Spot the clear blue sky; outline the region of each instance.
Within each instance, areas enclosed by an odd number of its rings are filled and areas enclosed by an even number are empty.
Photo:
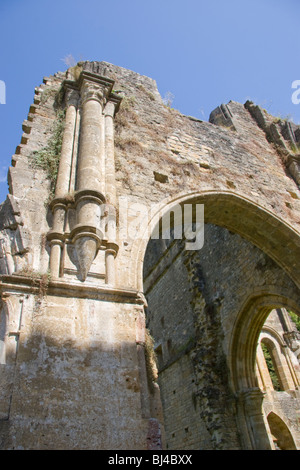
[[[27,117],[29,106],[33,102],[34,88],[42,83],[43,77],[67,69],[63,59],[70,54],[77,60],[104,60],[132,70],[155,79],[162,97],[169,91],[174,95],[173,106],[184,113],[207,121],[211,111],[220,104],[232,100],[244,103],[248,98],[261,105],[274,115],[283,117],[290,116],[296,123],[300,123],[300,106],[292,103],[292,82],[300,79],[299,48],[300,0],[172,0],[104,0],[0,0],[0,22],[1,56],[0,79],[6,84],[6,104],[0,104],[0,202],[5,199],[7,191],[6,174],[16,147],[20,142],[22,133],[21,124]]]

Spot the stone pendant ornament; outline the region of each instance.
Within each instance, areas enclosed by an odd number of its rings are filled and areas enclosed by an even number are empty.
[[[86,236],[80,236],[75,242],[75,246],[78,258],[79,267],[80,271],[80,277],[81,281],[85,281],[88,273],[93,262],[97,254],[98,248],[98,241],[94,238],[93,239],[90,235]]]

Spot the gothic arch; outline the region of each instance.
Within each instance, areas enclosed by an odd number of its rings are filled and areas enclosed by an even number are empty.
[[[143,263],[147,245],[153,229],[163,216],[174,209],[177,205],[190,204],[204,204],[204,222],[218,225],[238,234],[251,242],[274,260],[288,274],[298,287],[300,287],[300,276],[296,260],[300,259],[300,234],[284,220],[280,219],[263,207],[243,196],[229,191],[213,191],[194,192],[187,194],[180,194],[176,197],[166,199],[156,206],[151,218],[145,217],[141,234],[137,239],[133,241],[130,271],[132,278],[132,283],[139,291],[143,291]]]
[[[275,308],[290,308],[300,316],[299,304],[300,298],[290,291],[282,289],[278,293],[278,286],[266,286],[262,289],[259,289],[250,296],[245,302],[239,313],[233,326],[228,355],[232,388],[238,400],[237,416],[237,420],[240,431],[244,441],[244,448],[265,449],[271,448],[270,436],[267,431],[266,423],[263,417],[262,403],[264,395],[258,385],[258,381],[255,368],[257,344],[260,332],[271,310]]]
[[[267,417],[267,419],[272,436],[274,444],[275,444],[275,449],[286,450],[296,450],[296,446],[291,432],[289,428],[283,419],[277,414],[273,412],[270,412]]]
[[[279,383],[283,390],[289,390],[293,389],[298,388],[299,383],[295,374],[287,349],[287,345],[282,336],[273,328],[269,325],[265,324],[261,332],[259,339],[260,344],[264,344],[268,348]]]
[[[263,395],[258,386],[255,370],[256,347],[260,331],[268,315],[273,308],[287,307],[300,314],[299,308],[300,297],[297,293],[297,288],[289,287],[284,290],[283,286],[272,285],[261,288],[251,294],[235,317],[235,321],[232,326],[231,337],[227,339],[224,347],[228,360],[231,386],[237,397],[238,417],[238,426],[244,439],[243,448],[262,449],[268,449],[271,445],[261,410]],[[300,253],[300,238],[298,233],[290,226],[254,202],[232,192],[212,191],[199,193],[187,194],[165,201],[158,206],[151,220],[145,226],[145,233],[157,225],[163,216],[174,209],[177,205],[192,204],[204,204],[204,223],[216,225],[224,228],[239,235],[251,243],[275,261],[299,288],[300,279],[296,264],[296,259],[292,253]],[[131,272],[136,274],[135,285],[143,292],[143,262],[149,238],[144,236],[133,242]]]
[[[255,387],[257,387],[257,380],[255,372],[255,368],[256,348],[259,335],[267,317],[273,308],[283,308],[288,307],[300,316],[299,303],[300,298],[296,298],[290,291],[277,292],[277,286],[266,286],[263,290],[257,290],[246,300],[237,317],[233,327],[229,349],[229,361],[231,372],[232,382],[232,386],[235,392]]]
[[[280,390],[284,390],[288,388],[287,385],[288,381],[285,375],[285,370],[283,362],[285,358],[282,358],[281,349],[282,347],[281,340],[276,338],[277,335],[268,336],[267,334],[263,334],[259,342],[261,346],[263,345],[266,347],[270,357],[278,383],[276,385]],[[279,345],[280,350],[277,349]]]
[[[274,344],[274,346],[276,342],[282,347],[284,347],[284,343],[281,336],[280,335],[274,328],[265,325],[263,329],[262,336],[269,335],[271,338],[272,336],[272,341]]]

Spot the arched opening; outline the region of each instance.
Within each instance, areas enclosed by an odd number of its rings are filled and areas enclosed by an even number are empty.
[[[299,426],[297,420],[297,416],[299,412],[298,390],[300,385],[299,362],[298,356],[300,356],[300,334],[298,338],[297,326],[294,320],[300,318],[296,315],[290,315],[288,309],[282,308],[271,309],[259,335],[256,356],[256,374],[259,388],[263,394],[262,409],[266,422],[266,427],[271,444],[275,450],[280,448],[278,442],[286,437],[281,437],[281,433],[285,429],[281,426],[276,426],[271,429],[270,423],[268,417],[280,414],[282,421],[288,422],[298,440],[299,434]],[[276,430],[276,438],[273,436]]]
[[[277,391],[281,391],[284,389],[278,369],[278,356],[276,353],[276,349],[274,345],[268,341],[262,340],[260,344],[262,349],[268,372],[270,378],[272,383],[273,389]]]
[[[283,308],[278,308],[271,311],[266,320],[259,336],[257,351],[257,372],[259,385],[262,390],[273,390],[277,391],[292,390],[298,389],[299,385],[299,369],[300,345],[300,335],[295,321],[299,318],[295,313],[291,315],[287,309]]]
[[[291,433],[289,429],[283,420],[275,413],[271,412],[267,418],[270,429],[272,435],[272,439],[274,444],[274,448],[277,450],[297,450],[294,440]]]
[[[268,317],[273,310],[284,310],[287,306],[295,311],[299,312],[297,290],[295,290],[296,297],[292,298],[292,292],[282,290],[282,294],[278,294],[274,286],[267,286],[263,290],[255,292],[247,299],[237,317],[233,330],[231,341],[231,362],[233,386],[236,391],[258,386],[257,377],[255,367],[257,348],[260,334]],[[280,362],[273,346],[269,340],[267,340],[268,346],[273,352],[273,362],[275,357],[278,364]],[[284,380],[281,376],[281,382]]]
[[[134,255],[131,259],[129,272],[133,275],[131,282],[138,290],[143,291],[143,264],[148,242],[161,218],[179,205],[184,212],[184,205],[204,205],[204,222],[208,224],[215,224],[238,234],[259,248],[287,272],[296,285],[300,288],[300,277],[297,260],[300,259],[300,237],[298,232],[292,227],[264,208],[244,197],[232,192],[231,191],[206,191],[187,194],[180,194],[176,197],[169,198],[156,205],[153,210],[150,205],[140,226],[140,233],[134,237],[132,251]],[[142,208],[147,209],[146,201]]]
[[[262,408],[262,395],[259,390],[255,370],[255,356],[259,333],[272,308],[287,305],[295,309],[300,297],[295,281],[300,282],[292,265],[286,266],[286,262],[276,249],[281,239],[288,235],[289,228],[262,210],[239,198],[221,194],[218,201],[210,196],[185,201],[205,204],[204,246],[199,250],[185,250],[185,240],[173,237],[168,240],[150,239],[145,252],[143,271],[143,291],[149,304],[146,310],[147,326],[154,340],[158,369],[158,382],[160,387],[166,439],[165,447],[171,449],[207,449],[270,448],[261,410],[261,423],[256,423],[255,411]],[[252,406],[253,410],[252,422],[247,426],[255,430],[261,425],[264,429],[260,442],[249,434],[246,423],[239,417],[241,408],[249,413]]]
[[[296,416],[299,412],[298,391],[300,385],[299,362],[290,344],[290,334],[293,334],[294,325],[289,324],[287,311],[285,307],[297,309],[298,298],[287,298],[288,292],[276,293],[269,287],[269,293],[263,292],[255,294],[245,302],[244,307],[239,314],[234,330],[231,348],[231,360],[233,383],[236,391],[240,398],[239,413],[240,426],[246,430],[244,434],[248,436],[248,446],[264,448],[268,439],[272,445],[272,437],[265,417],[271,412],[283,409],[288,420],[293,424],[296,434],[300,436],[300,431]],[[272,363],[271,371],[275,373],[277,382],[270,377],[270,370],[263,354],[261,344],[266,344]],[[245,403],[247,395],[256,394],[256,407],[252,407]]]

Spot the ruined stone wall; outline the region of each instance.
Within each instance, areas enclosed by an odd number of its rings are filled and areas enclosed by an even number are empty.
[[[189,352],[195,345],[195,314],[191,304],[193,298],[187,278],[187,273],[182,258],[183,245],[174,243],[164,253],[159,242],[150,243],[145,258],[145,294],[148,301],[146,312],[147,326],[154,339],[154,344],[159,375],[159,381],[164,417],[164,425],[166,437],[166,445],[168,449],[177,449],[210,448],[211,444],[210,438],[205,427],[198,416],[194,370]]]
[[[16,356],[17,362],[13,370],[15,377],[12,393],[6,397],[2,397],[2,406],[6,403],[6,418],[8,410],[11,418],[9,422],[4,447],[13,448],[66,449],[64,448],[81,449],[102,448],[137,449],[141,448],[141,435],[146,449],[147,424],[141,417],[140,395],[139,360],[137,354],[136,342],[132,340],[136,334],[136,321],[139,313],[135,308],[116,305],[94,300],[75,298],[65,298],[50,294],[37,309],[33,295],[27,296],[24,301],[21,327],[23,331]],[[110,422],[118,424],[112,427],[108,426]],[[133,421],[135,424],[134,429],[130,428]],[[8,358],[8,362],[13,362],[13,358]],[[7,383],[2,380],[2,387]]]
[[[148,365],[144,318],[145,301],[142,275],[145,251],[151,234],[149,213],[145,218],[146,236],[140,237],[140,209],[156,204],[159,209],[187,201],[205,203],[205,222],[221,226],[210,229],[211,252],[183,254],[170,247],[172,262],[159,282],[171,276],[169,285],[170,305],[183,304],[190,320],[184,324],[178,310],[166,315],[165,324],[175,318],[172,347],[182,355],[163,371],[173,388],[166,393],[162,385],[162,403],[175,390],[181,404],[176,415],[179,424],[170,439],[170,446],[197,447],[199,435],[204,436],[203,448],[234,447],[255,448],[266,445],[247,438],[239,443],[233,422],[234,404],[228,396],[231,377],[211,371],[212,361],[220,367],[229,360],[230,341],[242,299],[258,285],[263,289],[268,283],[284,291],[283,297],[297,303],[300,282],[298,262],[300,250],[298,128],[288,127],[251,103],[242,104],[231,102],[214,110],[208,123],[186,116],[164,104],[154,80],[105,62],[83,62],[70,69],[46,78],[36,90],[8,175],[10,194],[0,207],[1,372],[2,376],[1,436],[3,448],[124,448],[160,449],[163,429],[159,393]],[[212,396],[202,384],[199,336],[206,338],[203,366],[213,391]],[[105,230],[108,211],[115,210],[117,229],[115,236]],[[239,433],[247,435],[260,426],[252,411],[250,429],[241,420]],[[224,441],[222,430],[226,422],[231,433]],[[185,380],[186,388],[179,387],[180,377]],[[201,418],[195,423],[195,405]],[[220,239],[227,247],[227,251],[220,250]],[[187,412],[190,424],[181,422]],[[128,223],[137,226],[128,233]],[[249,257],[239,257],[238,249]],[[151,219],[159,220],[159,211]],[[171,287],[178,287],[175,297]],[[193,334],[196,346],[191,349]],[[167,434],[170,426],[166,419]]]
[[[148,326],[156,344],[159,369],[159,376],[165,419],[166,439],[170,447],[174,449],[180,444],[186,448],[190,445],[196,445],[201,448],[239,448],[241,444],[239,440],[235,418],[236,412],[230,375],[229,344],[235,319],[243,304],[249,295],[259,289],[274,287],[280,292],[290,292],[290,296],[299,296],[299,291],[287,275],[267,256],[260,250],[239,236],[223,228],[212,225],[205,225],[204,247],[198,251],[186,251],[182,241],[175,241],[163,251],[156,240],[150,240],[145,259],[145,279],[144,283],[148,306],[146,313]],[[295,401],[291,400],[289,407],[295,411]],[[194,423],[196,425],[188,426],[187,422]]]
[[[245,107],[241,104],[233,102],[227,103],[226,108],[230,115],[230,123],[220,122],[212,112],[211,122],[203,122],[194,118],[185,116],[164,104],[157,90],[155,81],[128,70],[104,62],[84,64],[80,67],[44,79],[44,83],[36,88],[34,101],[23,124],[24,133],[13,157],[9,175],[10,190],[26,223],[18,223],[33,237],[29,257],[38,250],[33,259],[28,262],[35,270],[43,272],[47,269],[49,252],[39,253],[45,244],[42,239],[52,225],[52,213],[44,206],[49,202],[52,179],[47,170],[37,165],[34,153],[49,146],[55,137],[55,128],[64,106],[61,102],[61,86],[64,80],[75,80],[83,67],[115,81],[113,91],[123,98],[115,120],[115,164],[117,197],[126,196],[129,203],[160,203],[181,194],[192,194],[209,191],[223,192],[244,197],[282,219],[295,230],[299,230],[299,189],[273,142],[268,142],[265,131],[259,119],[254,119],[251,106]],[[136,270],[132,274],[132,260],[135,256],[133,240],[127,239],[120,244],[118,261],[118,284],[137,288]],[[17,271],[22,270],[27,261],[23,263],[20,256],[15,256],[14,261]],[[275,119],[259,109],[264,119],[274,124]],[[290,141],[281,140],[287,147]],[[26,241],[26,250],[31,242]],[[293,153],[296,160],[297,154]]]

